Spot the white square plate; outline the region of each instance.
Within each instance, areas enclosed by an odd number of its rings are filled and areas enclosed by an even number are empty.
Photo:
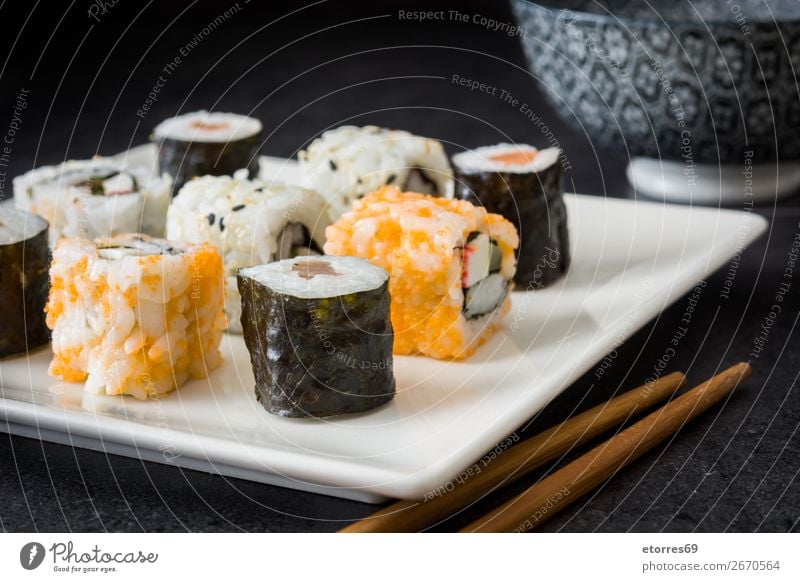
[[[513,293],[513,308],[502,330],[467,361],[452,363],[421,357],[396,357],[397,397],[392,403],[372,413],[328,420],[298,420],[271,416],[255,401],[249,358],[240,336],[223,336],[224,365],[206,380],[192,381],[160,400],[138,401],[131,398],[86,395],[80,385],[54,382],[47,374],[50,348],[0,361],[0,430],[32,437],[242,478],[370,502],[390,497],[419,499],[454,476],[517,428],[639,328],[761,234],[767,226],[764,218],[748,213],[576,195],[566,195],[574,260],[566,277],[556,285],[541,291]],[[262,159],[262,175],[297,179],[293,161]]]

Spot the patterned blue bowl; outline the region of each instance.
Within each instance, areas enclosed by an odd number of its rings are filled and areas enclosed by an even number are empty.
[[[522,0],[512,0],[513,11],[523,32],[521,39],[530,69],[561,116],[600,145],[635,156],[679,160],[691,159],[695,163],[732,164],[748,156],[760,161],[800,159],[800,86],[796,75],[800,68],[800,1],[752,0],[673,0],[669,2],[630,0],[545,0],[537,4]]]

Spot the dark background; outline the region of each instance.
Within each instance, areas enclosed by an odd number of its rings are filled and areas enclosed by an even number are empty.
[[[573,167],[567,174],[567,190],[610,196],[635,197],[624,177],[625,159],[612,152],[595,151],[588,139],[560,121],[541,97],[516,38],[469,23],[446,21],[422,23],[398,19],[398,10],[452,9],[511,22],[511,14],[505,2],[408,2],[352,3],[238,2],[239,9],[183,57],[178,51],[235,2],[138,2],[119,0],[117,4],[39,2],[2,4],[0,91],[0,134],[11,119],[16,96],[23,87],[31,92],[9,155],[4,195],[11,196],[10,178],[35,166],[98,154],[112,154],[144,142],[157,122],[178,112],[204,108],[248,113],[264,121],[267,136],[263,153],[290,157],[325,129],[346,123],[398,127],[442,140],[450,152],[500,141],[541,143],[540,132],[514,108],[493,97],[452,84],[454,74],[496,85],[530,104],[557,135]],[[794,531],[800,527],[800,435],[800,405],[794,391],[798,372],[798,280],[792,290],[747,383],[729,399],[541,528],[547,531]],[[9,531],[332,531],[375,510],[373,506],[235,480],[0,434],[0,527]],[[746,360],[775,294],[800,217],[797,200],[757,209],[772,222],[769,232],[744,253],[729,300],[719,299],[726,269],[709,278],[688,337],[683,340],[669,368],[684,370],[694,384],[739,360]],[[678,325],[689,299],[683,298],[622,346],[611,368],[597,383],[592,373],[580,380],[537,416],[523,436],[529,436],[559,421],[649,377]],[[554,469],[548,466],[505,492],[496,494],[436,528],[445,531],[458,528]],[[165,66],[179,55],[182,61],[165,82],[152,109],[142,118],[137,115]]]

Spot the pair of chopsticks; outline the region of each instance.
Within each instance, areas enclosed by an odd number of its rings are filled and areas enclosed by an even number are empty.
[[[510,500],[464,528],[464,532],[519,532],[533,529],[574,502],[661,442],[726,396],[751,374],[751,367],[745,363],[739,363],[681,395]],[[398,501],[368,517],[343,528],[341,532],[405,532],[418,531],[435,524],[481,498],[489,492],[513,482],[546,463],[584,444],[642,411],[646,410],[667,399],[687,382],[683,373],[676,372],[625,393],[524,441],[508,449],[484,469],[461,481],[445,494],[426,501]]]

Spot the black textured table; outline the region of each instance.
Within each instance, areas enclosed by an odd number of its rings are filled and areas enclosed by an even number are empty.
[[[240,2],[161,3],[143,9],[138,2],[83,4],[66,13],[53,3],[37,6],[32,15],[0,9],[5,24],[0,129],[10,141],[0,157],[0,193],[11,196],[10,178],[36,165],[117,152],[145,141],[155,123],[181,109],[211,108],[251,113],[264,120],[269,136],[263,153],[289,157],[329,126],[373,123],[406,129],[443,140],[450,151],[506,140],[542,144],[544,131],[499,97],[503,90],[527,102],[558,139],[571,162],[567,189],[606,196],[634,196],[624,178],[625,160],[607,152],[595,152],[587,138],[561,123],[542,99],[534,79],[526,72],[518,40],[473,15],[509,24],[511,17],[504,3],[424,3],[428,10],[458,10],[468,21],[445,12],[444,19],[420,23],[400,15],[399,10],[419,10],[421,5],[377,3],[368,9],[328,1],[302,9],[300,3],[262,5]],[[668,365],[698,381],[737,361],[750,359],[756,340],[768,330],[751,379],[730,398],[545,525],[544,531],[797,531],[800,514],[800,400],[795,393],[800,362],[800,340],[795,332],[800,304],[800,281],[795,279],[776,319],[769,318],[793,242],[800,235],[800,205],[793,199],[757,210],[771,221],[771,230],[738,258],[729,297],[721,298],[729,267],[708,278],[689,329]],[[0,528],[11,531],[332,531],[375,510],[372,506],[0,434]],[[600,381],[591,373],[574,384],[535,418],[523,435],[528,436],[647,378],[658,364],[690,301],[685,296],[625,343]],[[549,465],[508,490],[483,501],[436,528],[445,531],[456,529],[553,470]],[[453,75],[497,87],[499,91],[469,91]]]

